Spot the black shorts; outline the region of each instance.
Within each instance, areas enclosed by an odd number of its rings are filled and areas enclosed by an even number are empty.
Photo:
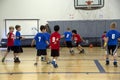
[[[59,50],[51,49],[51,56],[54,57],[59,57]]]
[[[68,48],[72,48],[73,46],[72,45],[72,41],[66,41],[66,44]]]
[[[114,55],[116,52],[118,48],[118,46],[116,45],[108,45],[107,48],[107,53],[111,55]]]
[[[14,46],[14,53],[23,53],[23,50],[21,46]]]
[[[14,46],[8,46],[7,48],[7,52],[14,51]]]
[[[47,55],[47,53],[46,49],[38,49],[37,51],[37,55],[35,56]]]

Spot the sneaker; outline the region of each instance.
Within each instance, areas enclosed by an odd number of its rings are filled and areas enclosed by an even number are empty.
[[[84,53],[85,53],[85,50],[83,48],[81,52]]]
[[[45,57],[41,57],[41,61],[45,61],[46,60]]]
[[[14,62],[16,63],[20,63],[20,61],[18,57],[16,58],[14,58]]]
[[[117,62],[113,62],[114,66],[114,67],[118,67]]]
[[[39,63],[34,63],[35,66],[39,65],[37,64]]]
[[[52,62],[48,61],[47,64],[50,64]]]
[[[74,55],[74,50],[70,50],[71,55]]]
[[[56,63],[55,68],[58,68],[58,65]]]
[[[109,65],[109,61],[106,61],[106,65]]]
[[[54,68],[56,68],[56,64],[55,61],[52,61],[52,64]]]
[[[2,58],[2,62],[6,61],[5,60],[5,58]]]

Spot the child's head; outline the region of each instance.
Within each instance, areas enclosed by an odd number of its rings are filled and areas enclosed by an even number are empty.
[[[105,34],[108,32],[104,31],[104,35]]]
[[[59,25],[55,25],[54,27],[54,31],[57,32],[58,32],[60,28]]]
[[[112,22],[110,25],[110,26],[111,29],[115,29],[117,24],[115,23],[117,22]]]
[[[70,31],[70,28],[68,26],[67,31]]]
[[[44,25],[41,25],[40,28],[41,31],[44,32],[46,31],[46,29]]]
[[[77,30],[72,30],[72,34],[74,35],[77,34]]]
[[[9,29],[10,32],[14,32],[14,27],[12,26],[10,26]]]
[[[21,31],[21,26],[20,25],[16,25],[15,28],[17,31]]]

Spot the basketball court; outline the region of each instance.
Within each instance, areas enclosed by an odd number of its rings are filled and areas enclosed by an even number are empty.
[[[104,49],[99,48],[101,47],[98,47],[94,48],[85,48],[86,53],[84,54],[79,54],[79,53],[76,49],[75,55],[72,55],[69,53],[67,48],[62,48],[61,51],[61,55],[58,61],[59,67],[57,68],[53,68],[52,64],[47,64],[44,62],[39,61],[39,62],[38,66],[34,66],[36,50],[33,48],[24,48],[24,53],[20,55],[22,56],[20,57],[22,62],[19,64],[17,64],[13,63],[13,55],[11,54],[10,53],[8,57],[5,62],[5,63],[0,62],[0,68],[1,66],[0,73],[0,79],[3,80],[29,80],[27,79],[34,80],[69,80],[102,80],[119,80],[120,78],[120,66],[116,67],[113,66],[113,63],[112,58],[109,66],[106,66],[105,64],[104,53]],[[118,65],[120,65],[120,57],[118,57]],[[48,51],[48,55],[50,53],[49,49]],[[118,53],[120,52],[118,49]],[[4,52],[1,53],[1,54],[2,55]]]
[[[106,49],[103,49],[102,41],[101,37],[104,31],[109,31],[110,29],[109,27],[112,22],[115,22],[117,25],[117,30],[120,31],[120,13],[119,6],[120,0],[0,0],[0,12],[1,10],[0,17],[0,63],[0,80],[120,80],[120,49],[119,47],[117,51],[118,55],[117,57],[118,67],[114,67],[113,63],[114,61],[112,57],[110,57],[110,65],[106,65],[105,50]],[[47,29],[47,32],[51,34],[51,33],[55,32],[53,27],[58,24],[60,27],[59,33],[62,34],[66,31],[67,27],[71,29],[71,31],[75,29],[83,38],[85,40],[83,44],[82,45],[85,50],[85,53],[79,53],[79,51],[74,47],[75,54],[73,55],[70,54],[68,49],[65,44],[65,39],[62,38],[60,41],[60,56],[57,61],[58,65],[58,68],[54,68],[52,64],[48,64],[44,61],[41,61],[41,57],[37,66],[35,65],[34,64],[36,60],[36,55],[37,51],[36,51],[35,47],[31,47],[31,43],[35,35],[39,32],[41,32],[40,27],[41,25],[45,25]],[[13,54],[13,52],[10,52],[6,58],[4,63],[3,61],[2,63],[2,59],[7,49],[7,39],[6,35],[8,34],[10,25],[11,26],[15,26],[16,25],[21,25],[22,30],[20,31],[22,35],[22,36],[26,38],[20,41],[22,41],[21,45],[23,48],[23,53],[20,54],[20,58],[21,62],[19,63],[14,63]],[[51,49],[47,49],[48,57],[52,62],[51,52]],[[17,30],[14,30],[14,35],[16,31]]]

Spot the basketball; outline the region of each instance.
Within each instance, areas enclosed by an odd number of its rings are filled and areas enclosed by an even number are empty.
[[[90,44],[89,47],[92,48],[93,48],[93,44]]]

